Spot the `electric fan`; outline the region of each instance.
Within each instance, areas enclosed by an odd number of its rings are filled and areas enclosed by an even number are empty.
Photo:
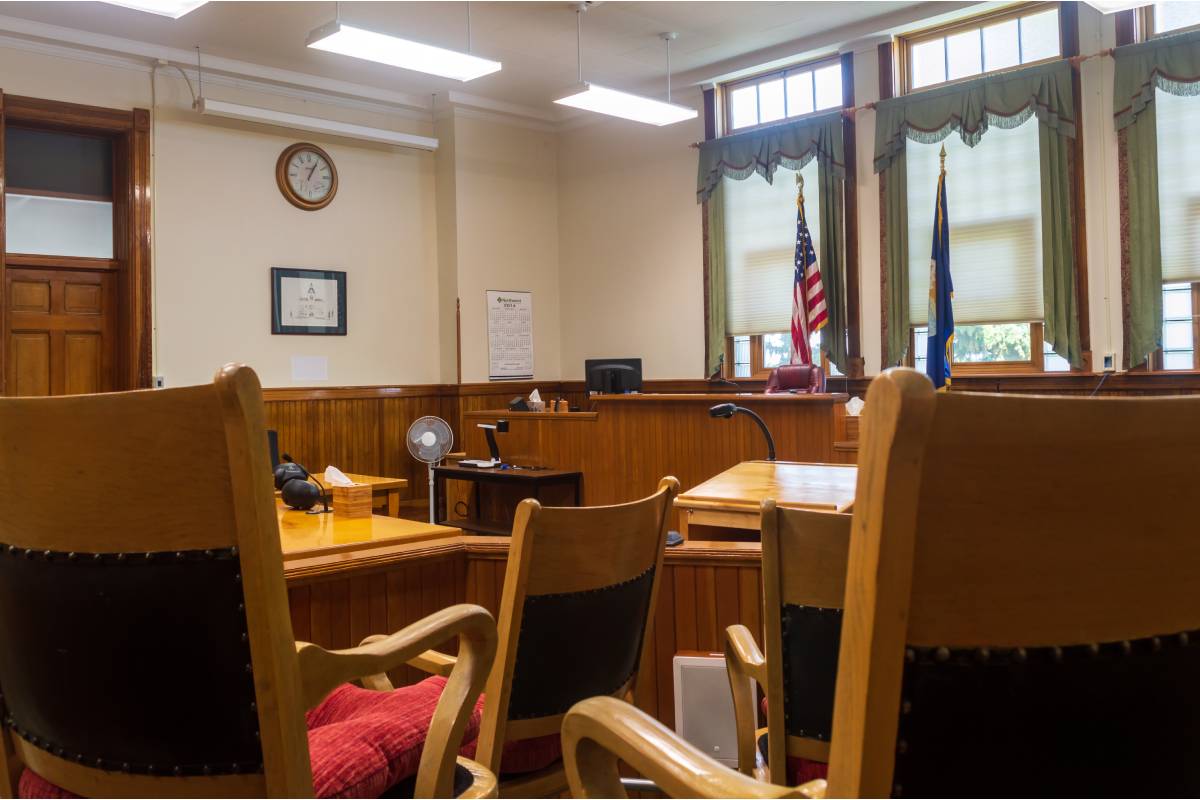
[[[423,416],[411,424],[406,437],[408,450],[415,459],[426,464],[428,472],[430,524],[436,522],[436,510],[434,500],[434,476],[433,467],[440,463],[453,446],[453,434],[447,422],[436,416]]]

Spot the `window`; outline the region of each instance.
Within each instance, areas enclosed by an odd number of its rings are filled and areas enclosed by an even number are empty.
[[[957,374],[972,374],[1004,368],[1011,372],[1023,371],[1038,372],[1070,372],[1069,362],[1052,351],[1050,344],[1043,342],[1043,328],[1041,323],[1028,324],[956,325],[952,357],[953,372]],[[912,367],[925,373],[927,365],[927,327],[921,326],[912,329]],[[987,369],[980,369],[979,365],[988,365]]]
[[[1200,3],[1189,0],[1175,0],[1171,2],[1156,2],[1149,9],[1149,24],[1147,28],[1154,35],[1175,31],[1200,25]]]
[[[790,363],[791,357],[791,336],[790,330],[786,332],[767,334],[759,336],[738,336],[730,337],[730,344],[733,354],[732,360],[733,366],[732,377],[737,378],[765,377],[773,368]],[[820,348],[820,332],[816,331],[810,338],[810,349],[814,356],[814,363],[823,368],[828,376],[839,376],[843,374],[827,358]]]
[[[1037,4],[1012,11],[972,19],[966,22],[902,38],[898,52],[903,61],[899,74],[905,77],[905,90],[912,90],[1059,57],[1062,53],[1058,4]]]
[[[1039,372],[1046,366],[1040,323],[1043,317],[1039,145],[1036,119],[1011,130],[992,126],[983,142],[971,149],[953,134],[940,144],[907,143],[909,227],[909,292],[910,324],[923,331],[928,319],[929,277],[940,148],[946,146],[946,186],[950,233],[950,262],[955,291],[953,305],[956,327],[953,359],[958,366],[973,365],[967,371],[985,371],[993,367]],[[924,340],[913,334],[913,361],[923,360]]]
[[[1163,289],[1163,349],[1154,359],[1156,367],[1167,370],[1200,368],[1195,359],[1194,311],[1197,307],[1195,286],[1200,286],[1200,165],[1195,158],[1191,133],[1200,122],[1200,98],[1180,97],[1156,89],[1159,202]]]
[[[725,131],[735,132],[841,106],[843,102],[841,65],[837,58],[790,68],[724,85],[724,95],[726,99]]]
[[[732,377],[761,377],[778,365],[789,363],[796,225],[797,172],[779,167],[770,185],[756,175],[740,181],[725,178],[723,194],[725,204],[727,329],[730,335],[728,363],[733,366]],[[820,221],[817,194],[817,162],[813,159],[799,173],[804,178],[806,219],[815,251],[820,253]]]

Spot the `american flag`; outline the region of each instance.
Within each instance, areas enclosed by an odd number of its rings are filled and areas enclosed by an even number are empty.
[[[793,294],[793,306],[791,330],[792,338],[792,364],[813,364],[809,341],[812,333],[822,328],[827,322],[826,304],[820,272],[805,217],[802,187],[797,196],[797,231]]]

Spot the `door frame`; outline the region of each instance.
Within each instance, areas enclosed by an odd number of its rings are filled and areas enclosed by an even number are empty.
[[[72,133],[99,135],[112,139],[114,146],[113,204],[114,231],[112,268],[117,272],[116,368],[114,386],[117,390],[150,388],[153,383],[151,256],[150,112],[145,109],[121,110],[4,94],[0,90],[0,287],[4,287],[7,265],[35,266],[39,256],[9,258],[5,245],[4,167],[5,155],[4,129],[9,123]],[[57,267],[95,269],[100,259],[52,257]],[[0,395],[7,394],[7,342],[0,346]],[[6,330],[7,299],[0,303],[0,333]]]

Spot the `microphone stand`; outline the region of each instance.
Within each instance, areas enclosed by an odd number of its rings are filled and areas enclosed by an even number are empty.
[[[772,435],[765,422],[759,414],[748,408],[736,406],[735,411],[749,416],[755,421],[765,437],[768,448],[768,456],[767,460],[772,461],[776,460],[775,444]]]

